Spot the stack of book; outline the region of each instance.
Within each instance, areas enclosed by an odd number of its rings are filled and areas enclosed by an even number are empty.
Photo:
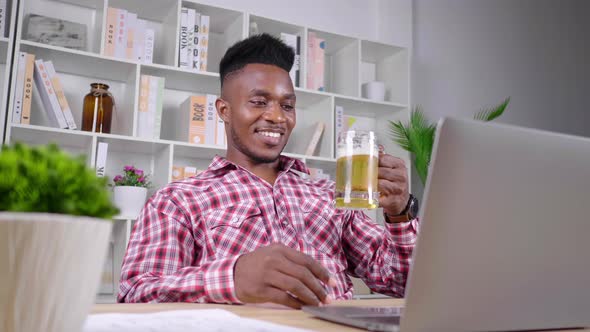
[[[314,32],[309,32],[308,35],[307,62],[307,81],[306,88],[315,91],[326,91],[324,74],[325,66],[325,58],[326,42],[324,39],[318,38]]]
[[[283,42],[292,48],[293,48],[295,55],[294,63],[290,73],[289,73],[294,86],[299,87],[300,85],[300,57],[301,51],[300,40],[300,36],[292,34],[285,33],[281,33],[280,37]]]
[[[197,95],[188,97],[180,106],[180,117],[177,122],[179,126],[176,132],[176,138],[181,141],[198,144],[205,144],[222,146],[226,146],[225,137],[225,126],[224,122],[217,113],[215,104],[217,95],[207,94],[205,95]]]
[[[147,26],[147,21],[138,18],[136,14],[123,9],[109,7],[107,10],[107,17],[104,43],[104,55],[136,61],[143,63],[153,63],[153,56],[155,40],[155,31]]]
[[[189,166],[183,166],[173,165],[172,177],[172,181],[176,181],[191,177],[200,174],[204,170],[200,170],[195,167]]]
[[[0,37],[9,37],[7,36],[8,30],[8,14],[7,12],[8,8],[7,4],[7,0],[0,0]]]
[[[39,59],[35,60],[35,55],[22,52],[20,52],[16,64],[16,75],[15,98],[12,111],[12,123],[17,124],[30,124],[31,108],[33,93],[33,82],[37,89],[40,102],[46,113],[51,126],[64,129],[77,129],[72,112],[66,99],[63,87],[52,62]]]
[[[165,81],[164,77],[145,75],[141,75],[140,82],[140,91],[137,126],[137,136],[150,139],[159,139],[160,137],[162,112],[163,106],[163,100]]]
[[[181,16],[179,30],[179,41],[178,53],[179,67],[185,69],[200,71],[207,71],[207,60],[210,20],[210,16],[199,14],[195,9],[183,7],[181,9]]]

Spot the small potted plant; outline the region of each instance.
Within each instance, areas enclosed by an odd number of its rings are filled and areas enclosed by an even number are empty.
[[[0,158],[0,330],[16,332],[35,331],[80,331],[95,298],[110,236],[112,224],[109,219],[118,212],[111,202],[106,179],[97,177],[92,169],[87,167],[83,156],[76,158],[64,153],[55,145],[32,147],[22,144],[1,147]]]
[[[126,217],[135,218],[138,216],[146,201],[147,195],[147,188],[149,188],[151,184],[148,179],[148,175],[145,174],[143,170],[138,169],[131,165],[124,166],[122,175],[118,175],[113,178],[114,186],[114,204],[119,208],[121,215]]]

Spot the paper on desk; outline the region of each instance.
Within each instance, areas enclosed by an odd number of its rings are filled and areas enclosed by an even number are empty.
[[[243,318],[235,314],[225,310],[219,309],[202,309],[200,310],[180,310],[151,313],[133,314],[108,313],[104,314],[93,314],[88,316],[84,325],[83,332],[161,332],[209,331],[222,332],[226,331],[267,332],[303,332],[310,331],[247,318]]]

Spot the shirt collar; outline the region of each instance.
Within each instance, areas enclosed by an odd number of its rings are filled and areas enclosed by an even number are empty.
[[[281,155],[279,158],[280,161],[279,164],[280,171],[284,171],[287,172],[291,170],[295,170],[296,175],[299,172],[310,174],[306,166],[301,160]],[[208,168],[209,170],[214,171],[226,168],[229,169],[233,169],[244,168],[228,160],[224,157],[216,155],[211,163]]]

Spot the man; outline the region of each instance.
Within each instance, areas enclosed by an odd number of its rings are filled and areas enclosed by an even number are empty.
[[[406,212],[413,201],[408,192],[407,171],[402,160],[385,154],[379,156],[379,179],[380,201],[389,223],[384,227],[374,224],[363,212],[334,209],[334,183],[326,180],[311,180],[304,174],[309,172],[302,162],[280,155],[296,123],[295,109],[296,97],[289,74],[294,58],[293,50],[274,37],[263,33],[239,42],[227,50],[220,64],[221,96],[216,102],[217,111],[225,123],[228,144],[226,158],[216,156],[207,170],[195,177],[172,183],[161,189],[148,201],[134,227],[123,264],[118,298],[119,302],[166,302],[170,301],[244,303],[273,302],[296,308],[306,305],[319,305],[335,299],[350,299],[353,291],[349,275],[360,277],[375,291],[399,297],[403,295],[418,225],[416,220],[408,220]]]

